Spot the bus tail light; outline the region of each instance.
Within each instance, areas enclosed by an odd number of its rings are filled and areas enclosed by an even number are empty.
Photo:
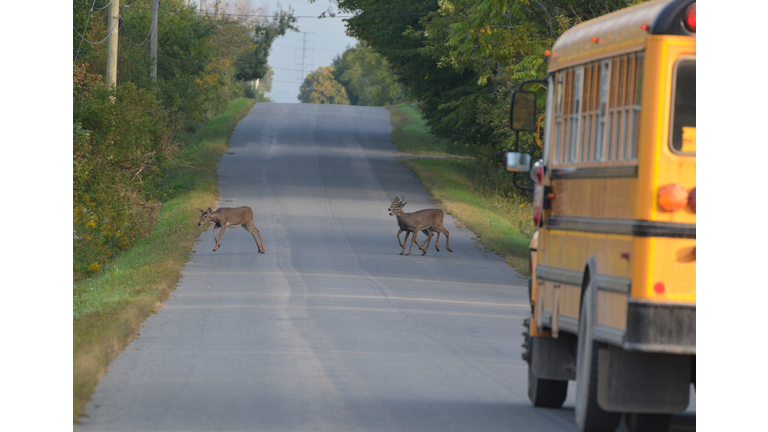
[[[654,286],[653,288],[656,293],[659,294],[663,294],[665,291],[665,287],[664,283],[660,282],[657,282]]]
[[[663,210],[672,212],[683,209],[688,202],[688,194],[682,186],[678,184],[671,183],[663,186],[659,189],[658,196],[658,204]]]
[[[683,18],[683,22],[685,27],[689,32],[696,33],[696,5],[695,3],[689,7],[685,12]]]
[[[688,203],[695,213],[696,211],[696,188],[694,187],[690,193],[689,192]]]

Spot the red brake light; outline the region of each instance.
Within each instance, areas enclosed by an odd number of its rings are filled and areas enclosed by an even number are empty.
[[[689,7],[684,14],[684,18],[683,21],[686,29],[690,32],[695,33],[696,31],[696,5],[695,3]]]
[[[538,183],[544,182],[543,181],[544,170],[543,166],[539,165],[536,172],[537,179]]]
[[[683,187],[678,184],[670,183],[659,188],[658,195],[658,203],[661,208],[666,211],[675,211],[683,209],[688,201],[688,193]]]
[[[654,286],[654,291],[658,294],[663,294],[665,291],[665,287],[664,283],[660,282],[657,282]]]
[[[692,191],[689,194],[688,200],[688,204],[690,205],[694,212],[695,214],[696,210],[696,188],[694,187]]]

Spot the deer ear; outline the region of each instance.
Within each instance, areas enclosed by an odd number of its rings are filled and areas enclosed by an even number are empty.
[[[205,213],[205,211],[201,209],[198,208],[198,209],[201,213]]]
[[[407,204],[407,202],[403,202],[401,206],[401,207],[405,207],[403,206]]]
[[[209,207],[207,211],[209,213],[213,212],[212,211],[211,207]]]

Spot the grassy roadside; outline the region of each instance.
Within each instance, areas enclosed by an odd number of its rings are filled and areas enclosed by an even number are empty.
[[[534,231],[532,219],[532,206],[529,199],[521,196],[510,198],[500,197],[478,180],[480,172],[471,160],[446,159],[424,159],[414,158],[401,160],[410,170],[414,172],[442,209],[449,213],[475,234],[484,246],[503,257],[506,263],[522,274],[529,275],[528,260],[528,246]],[[461,149],[446,140],[441,140],[429,135],[428,129],[416,110],[407,104],[386,107],[391,113],[393,128],[392,141],[403,153],[439,155],[457,154],[450,152]]]
[[[182,138],[187,144],[178,157],[180,164],[169,175],[162,188],[157,193],[157,200],[162,203],[157,221],[150,235],[107,265],[95,276],[73,286],[73,391],[74,395],[73,414],[75,422],[83,413],[83,409],[110,362],[135,336],[142,322],[158,309],[174,288],[180,278],[180,270],[188,258],[200,230],[196,225],[199,214],[196,208],[206,208],[218,200],[218,186],[216,180],[216,169],[219,158],[228,149],[228,141],[234,127],[249,111],[255,100],[242,98],[230,102],[227,111],[218,115],[194,134]]]

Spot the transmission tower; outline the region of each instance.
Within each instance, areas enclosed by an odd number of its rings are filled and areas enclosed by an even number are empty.
[[[296,49],[296,56],[301,59],[296,61],[300,71],[299,83],[303,83],[308,73],[313,70],[313,55],[314,47],[313,49],[314,40],[309,39],[308,35],[314,35],[314,32],[303,32],[303,38],[297,41],[301,47]]]

